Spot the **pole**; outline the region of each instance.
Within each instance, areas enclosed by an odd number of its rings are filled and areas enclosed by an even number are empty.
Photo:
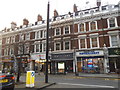
[[[47,10],[47,26],[46,39],[46,68],[45,72],[46,70],[45,77],[45,83],[48,83],[48,54],[49,48],[48,50],[49,42],[48,44],[49,40],[49,3],[48,1]]]

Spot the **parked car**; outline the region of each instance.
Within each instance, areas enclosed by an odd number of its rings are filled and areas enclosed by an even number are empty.
[[[15,83],[15,79],[14,75],[10,74],[0,73],[0,89],[5,90],[14,90]]]

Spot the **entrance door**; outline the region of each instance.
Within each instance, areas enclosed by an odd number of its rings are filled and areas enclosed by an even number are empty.
[[[114,60],[110,60],[109,63],[110,67],[109,65],[110,69],[110,72],[115,72],[115,64]]]
[[[77,64],[78,72],[82,72],[82,68],[80,60],[78,63],[77,61]]]

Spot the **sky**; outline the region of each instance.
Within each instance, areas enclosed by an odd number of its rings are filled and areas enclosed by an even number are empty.
[[[37,15],[40,14],[43,18],[45,21],[47,18],[47,5],[48,1],[50,2],[50,17],[53,17],[54,13],[53,13],[55,9],[57,10],[59,15],[63,15],[68,13],[69,12],[73,12],[73,6],[75,3],[78,7],[78,10],[83,10],[81,9],[89,8],[95,6],[96,6],[96,0],[5,0],[0,0],[0,30],[3,30],[5,27],[10,28],[11,26],[11,22],[13,21],[17,23],[17,26],[19,26],[23,24],[23,19],[25,18],[29,20],[29,23],[33,23],[34,24],[37,20]],[[101,0],[102,5],[109,4],[117,4],[120,0]],[[86,2],[89,2],[87,5]]]

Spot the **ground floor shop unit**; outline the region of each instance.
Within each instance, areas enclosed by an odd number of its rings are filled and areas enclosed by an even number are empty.
[[[104,73],[105,71],[105,67],[107,67],[107,62],[105,62],[104,50],[100,49],[102,50],[88,50],[78,51],[76,52],[77,66],[77,70],[78,74],[79,72],[86,73]]]
[[[120,73],[120,48],[116,47],[117,48],[108,48],[108,52],[109,56],[108,55],[109,63],[109,67],[110,73]]]
[[[78,57],[77,60],[77,66],[78,72],[89,73],[104,73],[104,63],[103,65],[104,61],[104,57],[102,56],[100,57]]]
[[[51,63],[51,74],[63,74],[70,73],[74,72],[74,61],[73,56],[74,58],[73,54],[74,55],[73,53],[66,53],[62,52],[64,53],[59,53],[51,54],[51,61],[50,59]]]

